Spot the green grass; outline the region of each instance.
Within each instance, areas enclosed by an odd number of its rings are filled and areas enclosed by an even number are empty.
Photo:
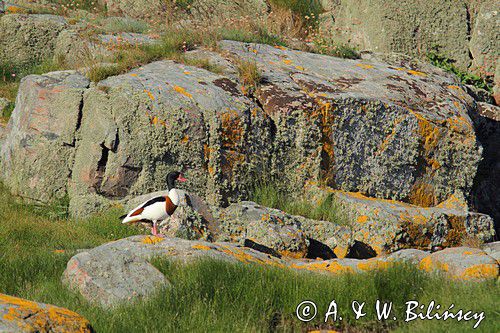
[[[253,191],[251,198],[254,201],[264,206],[279,209],[293,215],[298,215],[317,220],[323,220],[342,225],[349,225],[349,220],[347,214],[344,208],[339,205],[334,199],[331,194],[318,204],[315,204],[306,200],[293,197],[278,189],[280,188],[272,184],[259,184]]]
[[[454,64],[454,60],[443,55],[436,50],[429,53],[427,57],[431,64],[457,76],[463,84],[473,85],[478,88],[485,89],[490,93],[494,92],[492,86],[483,78],[479,76],[466,71],[461,70],[457,68]]]
[[[270,0],[270,3],[275,6],[282,8],[287,9],[305,19],[311,22],[316,21],[319,17],[323,10],[320,0]]]
[[[68,260],[79,249],[90,248],[109,241],[136,234],[139,230],[122,226],[116,218],[120,212],[112,211],[83,220],[56,219],[66,213],[64,205],[56,204],[43,210],[40,206],[21,204],[0,186],[0,292],[68,308],[85,316],[98,332],[176,332],[180,330],[192,332],[293,332],[320,327],[331,328],[333,323],[323,324],[320,317],[305,325],[295,318],[295,308],[303,300],[313,300],[321,313],[325,312],[330,301],[335,298],[344,319],[341,325],[353,331],[384,331],[390,329],[412,332],[434,332],[467,331],[473,324],[464,322],[420,321],[406,324],[402,321],[403,303],[408,300],[427,302],[434,300],[446,308],[451,302],[458,308],[486,311],[486,318],[477,331],[494,332],[498,318],[499,286],[494,281],[478,283],[463,283],[451,281],[404,266],[364,274],[331,276],[313,274],[263,266],[223,263],[210,260],[196,261],[188,265],[173,263],[157,258],[152,263],[167,276],[172,285],[171,290],[164,290],[146,301],[110,310],[104,310],[87,302],[79,295],[64,288],[60,279]],[[395,314],[400,320],[385,323],[374,320],[375,299],[394,302]],[[351,300],[366,301],[367,316],[356,322],[350,309]]]
[[[110,17],[102,21],[103,26],[102,27],[102,31],[106,33],[131,32],[129,33],[145,33],[149,29],[149,25],[145,22],[137,20],[130,18],[114,17]]]

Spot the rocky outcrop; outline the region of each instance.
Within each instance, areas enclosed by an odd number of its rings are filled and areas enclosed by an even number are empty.
[[[37,200],[48,201],[63,198],[67,193],[68,182],[71,177],[75,151],[76,136],[81,122],[83,93],[90,83],[87,79],[73,71],[51,73],[39,76],[27,76],[22,80],[16,102],[16,107],[8,123],[6,140],[0,152],[1,156],[0,161],[3,181],[17,194]]]
[[[9,14],[0,17],[0,59],[6,63],[18,67],[30,66],[52,57],[54,53],[55,44],[58,36],[67,26],[66,20],[60,16],[41,14],[30,15],[24,14]]]
[[[264,45],[225,41],[221,43],[222,54],[211,53],[219,65],[230,64],[222,70],[227,76],[170,61],[155,62],[119,76],[111,77],[91,87],[85,79],[77,74],[52,74],[26,79],[21,86],[17,105],[10,123],[7,141],[2,150],[2,177],[15,192],[25,192],[37,199],[47,200],[67,193],[71,200],[70,205],[73,215],[84,214],[93,208],[165,187],[165,175],[174,169],[186,168],[187,188],[212,204],[224,206],[246,198],[256,179],[273,178],[284,188],[299,193],[307,181],[320,181],[332,188],[363,193],[371,197],[393,199],[426,207],[435,205],[449,198],[457,190],[469,196],[482,152],[467,112],[475,110],[476,104],[454,79],[441,71],[402,59],[378,60],[347,60]],[[262,78],[255,92],[244,88],[232,73],[242,61],[249,61],[258,67]],[[16,133],[28,131],[19,120],[38,112],[41,117],[35,126],[49,126],[30,134],[40,146],[33,150],[33,140],[28,141]],[[62,154],[44,153],[55,141],[66,152]],[[21,170],[20,177],[11,177],[13,170]],[[47,170],[41,172],[37,163],[42,161]],[[62,112],[62,100],[71,111]],[[43,178],[43,193],[37,193],[42,183],[39,178]],[[31,154],[37,159],[21,161]],[[44,87],[50,81],[50,93]]]
[[[2,294],[0,294],[0,332],[18,333],[27,332],[41,332],[54,333],[59,332],[92,333],[93,330],[88,321],[76,313],[69,310],[51,305],[33,302],[23,299]]]
[[[386,0],[367,1],[337,0],[322,1],[325,11],[320,20],[321,34],[357,46],[363,50],[369,50],[377,52],[398,52],[424,58],[437,47],[438,52],[453,60],[456,66],[462,70],[470,70],[485,77],[493,77],[500,49],[498,33],[499,20],[497,10],[500,4],[498,0],[474,1],[469,0],[423,1],[414,1],[410,0],[397,2]]]
[[[158,15],[163,16],[167,15],[170,20],[173,16],[188,16],[190,19],[199,20],[230,18],[234,19],[240,17],[259,15],[265,13],[268,9],[267,5],[265,0],[242,0],[234,1],[212,0],[194,0],[186,2],[171,3],[158,0],[147,1],[145,0],[99,0],[99,2],[105,5],[109,14],[118,14],[138,18],[149,18]]]
[[[396,263],[404,261],[426,270],[436,269],[455,278],[481,280],[498,278],[498,262],[479,249],[457,248],[432,254],[416,250],[403,250],[390,255],[366,260],[349,259],[312,260],[287,258],[280,258],[245,247],[229,243],[211,243],[199,241],[191,241],[174,238],[160,238],[149,236],[135,236],[109,243],[76,255],[69,261],[62,280],[71,288],[79,292],[89,301],[106,306],[110,306],[147,297],[170,286],[168,280],[170,276],[164,276],[148,262],[154,258],[190,263],[202,258],[207,258],[229,262],[240,262],[246,264],[257,264],[308,271],[336,274],[343,273],[358,273],[379,269],[384,269]],[[465,258],[462,265],[458,257]]]

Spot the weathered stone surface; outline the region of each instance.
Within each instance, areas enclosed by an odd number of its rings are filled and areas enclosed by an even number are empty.
[[[148,1],[144,0],[98,0],[106,6],[110,14],[124,14],[128,16],[139,18],[152,17],[156,15],[164,15],[175,16],[188,16],[192,19],[197,20],[201,20],[227,18],[234,18],[257,15],[265,13],[268,8],[265,0],[241,0],[235,1],[213,0],[194,0],[184,5],[178,4],[166,3],[160,0],[152,0]]]
[[[39,76],[27,76],[21,82],[15,108],[8,124],[6,140],[0,151],[0,170],[3,181],[13,192],[29,198],[45,201],[64,197],[67,192],[67,184],[71,174],[77,132],[81,119],[81,107],[83,92],[89,85],[89,80],[73,71],[51,73]]]
[[[485,76],[493,77],[498,63],[498,59],[500,55],[500,36],[498,32],[500,29],[500,17],[498,11],[500,7],[500,1],[496,0],[486,0],[481,2],[477,10],[477,14],[474,19],[474,25],[470,39],[470,51],[472,58],[472,66],[475,71]]]
[[[158,43],[158,39],[153,38],[147,35],[138,33],[123,32],[115,34],[102,34],[98,35],[98,38],[101,43],[116,47],[133,46],[141,45],[152,44]]]
[[[458,196],[452,196],[447,200],[434,207],[421,207],[401,202],[367,197],[359,193],[336,191],[318,188],[312,185],[306,189],[319,200],[327,195],[334,195],[336,201],[343,205],[350,214],[352,234],[352,239],[368,245],[378,254],[385,252],[392,252],[405,248],[414,248],[424,250],[429,250],[434,246],[460,246],[466,237],[472,237],[488,242],[493,240],[495,233],[493,220],[487,215],[469,212],[465,201]]]
[[[467,0],[434,0],[430,1],[420,0],[407,0],[396,2],[388,0],[363,0],[359,1],[347,0],[322,1],[326,4],[326,13],[322,14],[320,25],[323,34],[359,47],[360,48],[384,53],[393,51],[425,58],[430,51],[437,47],[440,53],[455,61],[456,65],[463,70],[467,70],[471,63],[484,67],[494,68],[496,59],[485,66],[484,59],[494,59],[498,52],[498,35],[498,21],[495,10],[499,4],[498,0],[475,1]],[[469,57],[469,48],[471,53]]]
[[[451,77],[442,75],[440,70],[421,71],[404,60],[397,66],[376,61],[348,60],[268,46],[225,41],[220,46],[236,56],[256,63],[260,67],[264,81],[256,94],[264,109],[276,125],[275,145],[280,147],[272,157],[273,169],[281,171],[280,180],[296,189],[307,179],[322,179],[328,186],[350,191],[361,191],[371,196],[401,200],[424,206],[431,206],[446,199],[458,188],[469,194],[481,154],[467,110],[474,108],[474,102]]]
[[[482,249],[490,256],[499,262],[500,265],[500,241],[496,241],[498,242],[488,243],[483,245]]]
[[[155,291],[169,286],[168,279],[148,262],[151,258],[168,258],[185,262],[191,262],[197,258],[206,257],[234,262],[240,261],[249,262],[258,262],[274,264],[280,264],[278,259],[256,251],[224,243],[216,244],[198,241],[191,241],[175,238],[160,238],[149,236],[135,236],[105,244],[94,249],[77,254],[69,261],[62,280],[72,288],[78,290],[83,296],[92,301],[108,306],[133,299],[146,297]]]
[[[262,206],[252,202],[240,202],[232,205],[221,211],[218,217],[220,221],[220,232],[216,239],[220,241],[229,241],[244,244],[247,239],[257,244],[266,246],[283,255],[299,257],[312,256],[313,258],[322,257],[326,253],[318,253],[314,246],[322,245],[337,256],[342,257],[346,256],[352,243],[350,229],[327,221],[317,221],[298,216],[294,216],[279,210]],[[309,239],[306,244],[305,238]]]
[[[49,58],[53,56],[56,40],[60,32],[67,27],[66,20],[60,16],[40,14],[31,15],[19,14],[9,14],[0,17],[0,58],[5,62],[19,66],[27,66],[32,64]]]
[[[184,165],[190,168],[185,172],[188,181],[186,185],[190,191],[208,199],[209,203],[222,203],[243,196],[252,173],[268,160],[264,154],[266,126],[258,126],[266,120],[254,103],[240,93],[237,83],[223,77],[195,67],[185,66],[169,60],[150,64],[124,75],[108,78],[85,93],[81,131],[81,138],[77,143],[77,149],[70,192],[71,197],[95,192],[110,199],[119,199],[166,187],[166,176],[169,171],[181,169]],[[257,143],[256,136],[262,140]]]
[[[76,313],[69,310],[51,305],[33,302],[23,299],[2,294],[0,294],[0,332],[10,333],[33,332],[45,332],[49,333],[66,332],[90,333],[94,331],[87,320]]]
[[[464,248],[444,250],[424,257],[425,253],[411,250],[405,250],[389,256],[372,258],[367,260],[350,259],[313,260],[284,257],[280,258],[242,246],[223,242],[212,243],[200,241],[192,241],[175,238],[161,238],[150,236],[134,236],[105,244],[78,254],[71,259],[63,275],[63,281],[72,288],[80,292],[86,299],[104,306],[110,306],[146,297],[169,286],[168,279],[149,263],[152,258],[179,261],[183,263],[191,263],[201,258],[207,258],[229,262],[250,263],[309,271],[329,273],[355,273],[387,268],[396,263],[404,261],[426,270],[435,269],[440,270],[460,279],[489,279],[498,277],[498,266],[495,260],[480,250]],[[438,263],[445,263],[447,267]]]
[[[499,264],[495,259],[489,256],[482,250],[474,248],[459,247],[457,248],[450,248],[436,252],[425,258],[419,264],[420,268],[427,271],[440,270],[445,272],[454,278],[467,280],[472,279],[477,279],[494,278],[498,277],[499,271]]]
[[[429,254],[429,253],[421,250],[415,249],[402,249],[391,254],[387,257],[389,260],[398,261],[409,262],[415,264],[417,264],[421,262],[421,260],[430,255]]]
[[[85,90],[82,107],[82,119],[78,135],[73,134],[77,127],[69,123],[67,128],[76,139],[74,145],[66,147],[76,154],[69,174],[63,162],[67,180],[62,177],[61,164],[51,163],[47,177],[59,170],[54,183],[67,182],[72,211],[84,212],[83,207],[91,207],[91,195],[98,195],[110,201],[125,199],[166,187],[165,180],[167,172],[185,167],[189,182],[185,185],[189,192],[198,195],[210,204],[223,206],[247,198],[256,178],[275,178],[281,186],[291,192],[299,192],[307,181],[320,181],[333,188],[361,192],[374,197],[389,198],[424,206],[433,206],[447,199],[458,189],[469,195],[481,155],[481,149],[467,112],[475,110],[476,104],[457,84],[452,77],[430,67],[421,69],[409,60],[397,58],[389,63],[379,60],[348,60],[263,45],[224,41],[221,45],[222,53],[211,57],[224,67],[225,76],[170,61],[155,62],[122,75],[109,78]],[[232,72],[241,59],[254,61],[262,73],[262,83],[253,96],[243,95],[241,86]],[[17,107],[18,118],[31,112],[29,108]],[[51,194],[34,198],[45,200],[55,195]],[[66,120],[54,118],[54,123],[65,124]],[[30,105],[40,104],[35,96]],[[89,202],[79,209],[77,202]],[[4,151],[13,150],[7,143]]]
[[[498,189],[500,182],[500,107],[480,102],[475,112],[471,112],[471,117],[473,121],[477,136],[483,147],[483,158],[479,166],[477,174],[474,183],[472,199],[472,206],[480,212],[490,215],[495,220],[497,236],[500,234],[500,197],[498,194]]]

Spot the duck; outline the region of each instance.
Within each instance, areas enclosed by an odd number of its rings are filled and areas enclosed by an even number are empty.
[[[182,173],[178,171],[168,173],[167,178],[168,194],[165,196],[156,196],[144,202],[132,210],[127,214],[120,217],[123,224],[143,222],[152,222],[153,226],[152,231],[152,235],[157,237],[160,236],[158,232],[158,223],[166,219],[172,215],[179,206],[187,206],[186,200],[180,200],[184,195],[177,189],[175,187],[175,182],[184,182],[188,180],[183,177]]]

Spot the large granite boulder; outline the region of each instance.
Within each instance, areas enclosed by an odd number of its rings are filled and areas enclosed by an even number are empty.
[[[170,61],[155,62],[90,86],[84,77],[72,73],[69,79],[52,74],[26,79],[21,86],[16,109],[10,122],[7,140],[2,149],[2,177],[15,192],[29,192],[35,199],[46,200],[68,193],[73,215],[86,215],[94,207],[107,207],[114,202],[166,187],[166,174],[173,170],[186,169],[186,189],[206,200],[208,204],[223,206],[247,198],[257,179],[276,179],[279,186],[293,193],[299,193],[307,181],[320,181],[332,188],[363,193],[371,197],[393,199],[427,207],[435,205],[447,199],[458,190],[469,196],[482,152],[468,113],[477,109],[474,101],[458,84],[456,79],[439,70],[403,59],[372,60],[349,60],[264,45],[225,41],[220,44],[221,52],[210,59],[219,58],[218,65],[229,65],[223,71],[227,76]],[[19,120],[41,111],[41,118],[36,124],[57,128],[58,143],[67,153],[45,155],[41,158],[23,161],[27,141],[16,133],[30,130]],[[259,87],[251,96],[245,95],[238,79],[232,74],[242,59],[251,61],[258,67],[262,77]],[[30,81],[45,81],[50,78],[58,88],[50,90],[50,98],[31,92]],[[31,135],[44,137],[33,156],[42,155],[56,137],[44,129]],[[25,169],[21,177],[10,177],[15,171]],[[38,178],[43,178],[46,185],[42,192]],[[37,163],[43,161],[46,170],[40,171]],[[70,111],[62,112],[62,100]]]
[[[500,1],[496,0],[481,1],[474,21],[474,25],[470,39],[470,52],[472,59],[472,69],[483,76],[493,77],[497,67],[500,67],[499,56],[500,58],[500,36],[498,32],[500,29],[500,18],[498,10],[500,7]],[[500,95],[497,94],[497,102],[500,102]],[[500,80],[500,77],[496,77],[495,81]]]
[[[4,183],[15,193],[26,197],[44,201],[50,201],[56,199],[62,199],[67,193],[67,185],[71,175],[74,157],[76,137],[81,121],[83,93],[89,85],[89,80],[73,71],[51,72],[44,75],[31,75],[24,78],[21,82],[14,112],[9,120],[5,142],[0,151],[0,157],[1,175]]]
[[[268,46],[225,41],[220,46],[238,59],[242,58],[255,63],[262,73],[263,82],[255,94],[265,112],[273,121],[276,127],[274,143],[277,148],[272,157],[273,170],[279,171],[280,183],[289,184],[291,189],[300,189],[306,179],[319,179],[328,186],[348,191],[359,191],[375,197],[395,199],[423,206],[432,206],[448,198],[458,189],[469,195],[482,152],[467,112],[475,108],[474,100],[460,87],[455,79],[432,67],[420,66],[406,59],[390,60],[390,64],[376,60],[348,60]]]
[[[61,332],[69,332],[90,333],[94,332],[89,322],[81,316],[69,310],[51,305],[34,302],[23,299],[2,294],[0,294],[0,332],[11,333],[40,332],[54,333]]]
[[[449,247],[459,246],[471,239],[475,239],[480,242],[492,242],[496,234],[493,219],[487,215],[469,211],[463,197],[458,193],[452,196],[447,200],[433,207],[422,207],[402,202],[391,200],[371,198],[357,192],[336,191],[319,187],[310,183],[306,188],[307,193],[318,201],[330,195],[349,212],[352,237],[351,243],[357,241],[369,246],[378,254],[396,251],[400,249],[413,248],[424,250],[429,250],[436,246]]]
[[[32,15],[22,14],[9,14],[0,16],[0,58],[3,62],[20,67],[29,66],[50,58],[53,56],[56,42],[58,35],[68,26],[64,17],[44,14],[36,14]]]
[[[425,57],[437,44],[443,54],[457,61],[457,65],[462,69],[466,69],[470,63],[468,48],[469,43],[470,15],[467,4],[469,0],[434,0],[430,1],[420,0],[405,0],[397,2],[386,0],[355,0],[342,0],[340,1],[324,1],[336,4],[330,5],[330,10],[323,14],[320,24],[320,28],[324,34],[332,36],[363,49],[378,52],[400,52],[406,54]]]
[[[498,275],[499,269],[499,263],[493,258],[488,255],[481,249],[464,247],[458,247],[456,248],[449,248],[434,253],[422,259],[419,265],[421,269],[428,271],[439,270],[443,271],[455,278],[467,280],[474,279],[484,279],[482,278]]]
[[[247,16],[251,16],[265,13],[268,9],[267,5],[265,0],[239,0],[235,1],[213,0],[198,0],[171,2],[167,2],[159,0],[145,1],[147,0],[99,0],[99,2],[105,5],[109,14],[119,14],[139,18],[151,18],[157,15],[163,16],[167,15],[169,19],[176,17],[181,18],[187,16],[191,19],[197,20],[201,22],[208,19],[219,19],[223,18],[230,19],[235,19]]]
[[[432,268],[459,279],[478,279],[482,280],[499,278],[498,266],[495,260],[479,250],[462,248],[455,250],[437,252],[431,255],[427,252],[412,250],[403,250],[387,256],[363,260],[346,258],[342,259],[318,260],[298,259],[286,257],[278,258],[269,254],[239,245],[221,242],[213,243],[172,238],[161,238],[150,236],[134,236],[105,244],[93,249],[82,252],[71,258],[63,275],[63,280],[66,285],[82,294],[89,301],[107,307],[130,302],[139,299],[144,299],[158,291],[168,291],[170,287],[169,276],[165,276],[150,263],[151,259],[159,260],[163,259],[185,263],[192,263],[200,259],[205,258],[235,263],[267,265],[277,267],[332,274],[349,273],[359,273],[386,268],[403,261],[426,270],[431,269],[431,263],[438,262],[449,265],[432,265]],[[460,253],[460,256],[438,255],[447,252]]]

